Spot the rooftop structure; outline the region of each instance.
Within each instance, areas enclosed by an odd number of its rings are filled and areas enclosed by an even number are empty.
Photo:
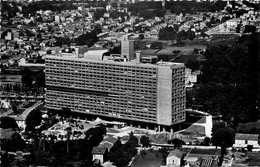
[[[124,58],[128,58],[126,59],[129,60],[129,61],[134,59],[134,42],[133,40],[129,40],[127,36],[128,35],[123,35],[121,42],[121,53]]]

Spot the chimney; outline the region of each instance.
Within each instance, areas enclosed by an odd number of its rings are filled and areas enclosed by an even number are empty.
[[[55,49],[55,53],[57,56],[60,52],[60,49],[61,48],[57,47]]]
[[[78,58],[79,56],[79,47],[75,47],[75,53]]]
[[[137,63],[140,63],[141,61],[141,51],[136,51],[136,55]]]

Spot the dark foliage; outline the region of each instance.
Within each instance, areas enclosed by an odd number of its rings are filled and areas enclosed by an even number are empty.
[[[247,145],[247,151],[252,151],[253,149],[253,145]]]
[[[229,128],[218,128],[214,134],[213,132],[212,138],[211,140],[213,145],[221,147],[221,155],[219,164],[221,167],[223,160],[224,156],[226,153],[226,148],[231,147],[232,147],[235,142],[235,131],[233,129]]]
[[[0,128],[7,129],[11,128],[12,129],[18,129],[18,126],[14,118],[8,117],[1,117],[0,120]]]
[[[209,137],[205,137],[203,143],[203,145],[208,146],[210,145],[211,139]]]
[[[239,122],[255,121],[258,118],[257,103],[259,97],[257,93],[259,89],[258,72],[259,72],[258,59],[258,53],[259,39],[258,41],[259,34],[250,34],[252,35],[242,36],[237,43],[232,46],[224,45],[212,45],[207,48],[204,56],[206,60],[202,64],[202,74],[200,77],[200,82],[197,86],[195,94],[195,102],[203,106],[201,110],[209,112],[214,115],[222,115],[224,119],[230,122],[232,119],[234,127]]]
[[[103,16],[105,12],[105,10],[96,10],[95,12],[94,10],[93,19],[95,20],[99,20],[102,16],[103,18]]]
[[[27,17],[30,14],[35,15],[37,10],[47,10],[56,11],[69,10],[76,9],[76,6],[73,5],[72,2],[57,2],[37,1],[39,2],[34,2],[30,3],[26,6],[23,6],[23,12]]]
[[[170,144],[174,144],[175,149],[176,148],[179,148],[183,146],[181,145],[185,145],[185,142],[179,139],[175,138],[167,142]]]
[[[226,127],[226,123],[224,122],[218,122],[214,124],[212,128],[212,136],[218,129],[225,128]]]
[[[32,88],[33,84],[32,85],[33,81],[33,75],[31,71],[27,68],[25,68],[22,72],[22,81],[23,85],[27,88],[25,89],[29,89]]]
[[[92,32],[88,32],[82,35],[75,39],[76,45],[86,45],[90,47],[91,46],[96,42],[98,41],[98,38],[95,31],[90,31]]]
[[[26,145],[24,140],[21,138],[20,134],[16,133],[15,133],[10,137],[12,138],[6,139],[1,140],[1,148],[2,150],[15,152],[18,151],[22,151],[24,150]]]
[[[41,114],[40,110],[35,109],[31,111],[28,115],[25,121],[26,127],[26,129],[24,130],[29,131],[35,131],[35,127],[39,125],[40,125],[40,124],[42,120],[42,112]]]
[[[199,70],[200,68],[200,63],[197,61],[196,61],[189,59],[186,65],[186,67],[191,69],[193,71]]]
[[[123,145],[118,141],[116,148],[112,149],[108,156],[108,159],[112,162],[117,166],[119,167],[123,167],[127,165],[131,159],[131,158],[137,154],[137,151],[135,147],[138,145],[138,139],[132,134],[134,133],[130,133],[128,142],[127,142]]]
[[[141,143],[143,147],[149,147],[150,146],[150,142],[149,137],[145,136],[141,136],[140,140],[140,144]]]

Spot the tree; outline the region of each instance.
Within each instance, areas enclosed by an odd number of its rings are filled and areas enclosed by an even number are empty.
[[[61,114],[60,115],[65,118],[69,118],[71,115],[71,109],[66,107],[65,107],[61,109]]]
[[[102,28],[100,24],[96,24],[94,27],[94,32],[97,34],[102,33]]]
[[[130,147],[134,147],[138,146],[138,138],[134,136],[133,132],[131,131],[129,134],[129,138],[128,143],[132,146]]]
[[[0,117],[0,128],[7,129],[11,128],[12,129],[18,129],[18,125],[15,120],[14,118],[8,117]]]
[[[131,158],[137,154],[137,151],[135,147],[136,147],[138,143],[138,139],[133,135],[133,132],[129,133],[129,139],[123,146],[120,141],[119,139],[117,145],[115,148],[112,148],[110,153],[109,154],[108,159],[112,162],[117,166],[119,167],[123,167],[127,165],[131,159]]]
[[[210,141],[211,139],[209,137],[205,137],[203,143],[205,146],[209,146],[210,145]]]
[[[70,138],[72,134],[72,128],[71,127],[67,127],[65,130],[67,131],[66,138],[67,136],[67,153],[69,153],[70,149],[69,148]]]
[[[140,41],[144,39],[144,34],[139,34],[139,39]]]
[[[12,105],[12,109],[15,114],[18,114],[19,113],[16,105]]]
[[[27,131],[35,131],[35,127],[39,125],[40,125],[40,124],[42,120],[42,112],[41,114],[40,110],[35,109],[31,111],[26,118],[25,121],[26,128],[24,129]]]
[[[258,117],[257,105],[258,97],[257,93],[259,89],[258,71],[258,50],[256,46],[259,44],[259,34],[254,34],[242,36],[231,45],[216,44],[208,46],[204,55],[206,60],[201,63],[202,68],[201,69],[202,74],[199,79],[199,84],[194,92],[195,98],[195,103],[202,105],[201,109],[209,112],[213,115],[222,115],[223,119],[229,122],[233,120],[234,128],[237,123],[241,122],[256,121]]]
[[[10,165],[9,158],[8,157],[8,153],[6,150],[1,156],[1,160],[0,158],[1,162],[1,166],[5,167],[6,165],[6,167]]]
[[[149,137],[145,136],[142,136],[140,139],[140,143],[141,143],[143,147],[149,147],[150,146],[150,142]]]
[[[77,38],[75,40],[76,44],[79,45],[86,45],[90,47],[91,46],[96,42],[98,41],[98,38],[96,33],[93,29],[93,31],[85,33],[86,34],[81,35]]]
[[[193,71],[199,70],[200,66],[200,63],[198,61],[189,59],[186,65],[186,67],[191,69]]]
[[[18,151],[22,151],[24,150],[26,145],[24,140],[21,137],[19,133],[15,133],[13,134],[12,134],[10,138],[6,140],[1,142],[1,146],[2,150],[15,152]]]
[[[112,148],[111,147],[110,152],[115,152],[115,151],[120,149],[122,146],[121,140],[119,138],[114,144]]]
[[[212,132],[212,136],[218,129],[225,128],[226,127],[226,123],[221,121],[222,122],[218,122],[214,124],[213,123]]]
[[[179,148],[183,146],[181,145],[185,145],[185,142],[179,139],[175,138],[174,139],[169,141],[170,144],[174,144],[175,149],[176,148]]]
[[[99,20],[102,16],[103,18],[103,16],[105,12],[105,10],[96,10],[93,15],[93,19],[95,20]]]
[[[147,154],[145,150],[141,150],[140,153],[141,157],[144,158],[146,154]]]
[[[248,151],[252,151],[253,149],[253,145],[247,145],[247,149]]]
[[[94,147],[94,146],[98,146],[103,139],[103,135],[107,134],[106,133],[106,128],[104,127],[95,127],[97,128],[92,128],[87,131],[86,130],[85,136],[86,134],[86,139],[88,139],[90,145]]]
[[[223,160],[224,156],[226,153],[226,148],[231,147],[232,147],[235,141],[235,131],[233,129],[225,127],[226,128],[220,128],[215,131],[212,136],[212,143],[213,145],[221,147],[221,155],[219,164],[221,167]]]
[[[32,88],[33,79],[32,74],[32,72],[27,68],[25,68],[22,72],[22,82],[24,86],[28,89]]]
[[[45,85],[45,74],[43,70],[38,71],[38,74],[36,76],[36,82],[38,89],[40,87],[44,87]]]
[[[194,48],[193,53],[195,54],[199,54],[199,49],[198,48]]]
[[[34,165],[39,166],[48,166],[52,165],[55,159],[54,155],[50,152],[43,151],[37,150],[34,155],[33,161],[34,159]]]

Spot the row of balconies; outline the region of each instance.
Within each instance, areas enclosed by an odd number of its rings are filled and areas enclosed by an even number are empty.
[[[139,112],[138,113],[134,112],[127,112],[123,110],[121,109],[123,108],[111,108],[99,106],[92,106],[89,104],[87,104],[83,106],[79,105],[75,106],[76,105],[66,103],[62,103],[48,102],[47,104],[47,108],[61,108],[61,106],[68,107],[72,109],[72,111],[78,111],[82,112],[86,111],[86,113],[100,114],[113,116],[129,118],[133,118],[141,120],[154,121],[156,121],[156,114],[143,113]]]

